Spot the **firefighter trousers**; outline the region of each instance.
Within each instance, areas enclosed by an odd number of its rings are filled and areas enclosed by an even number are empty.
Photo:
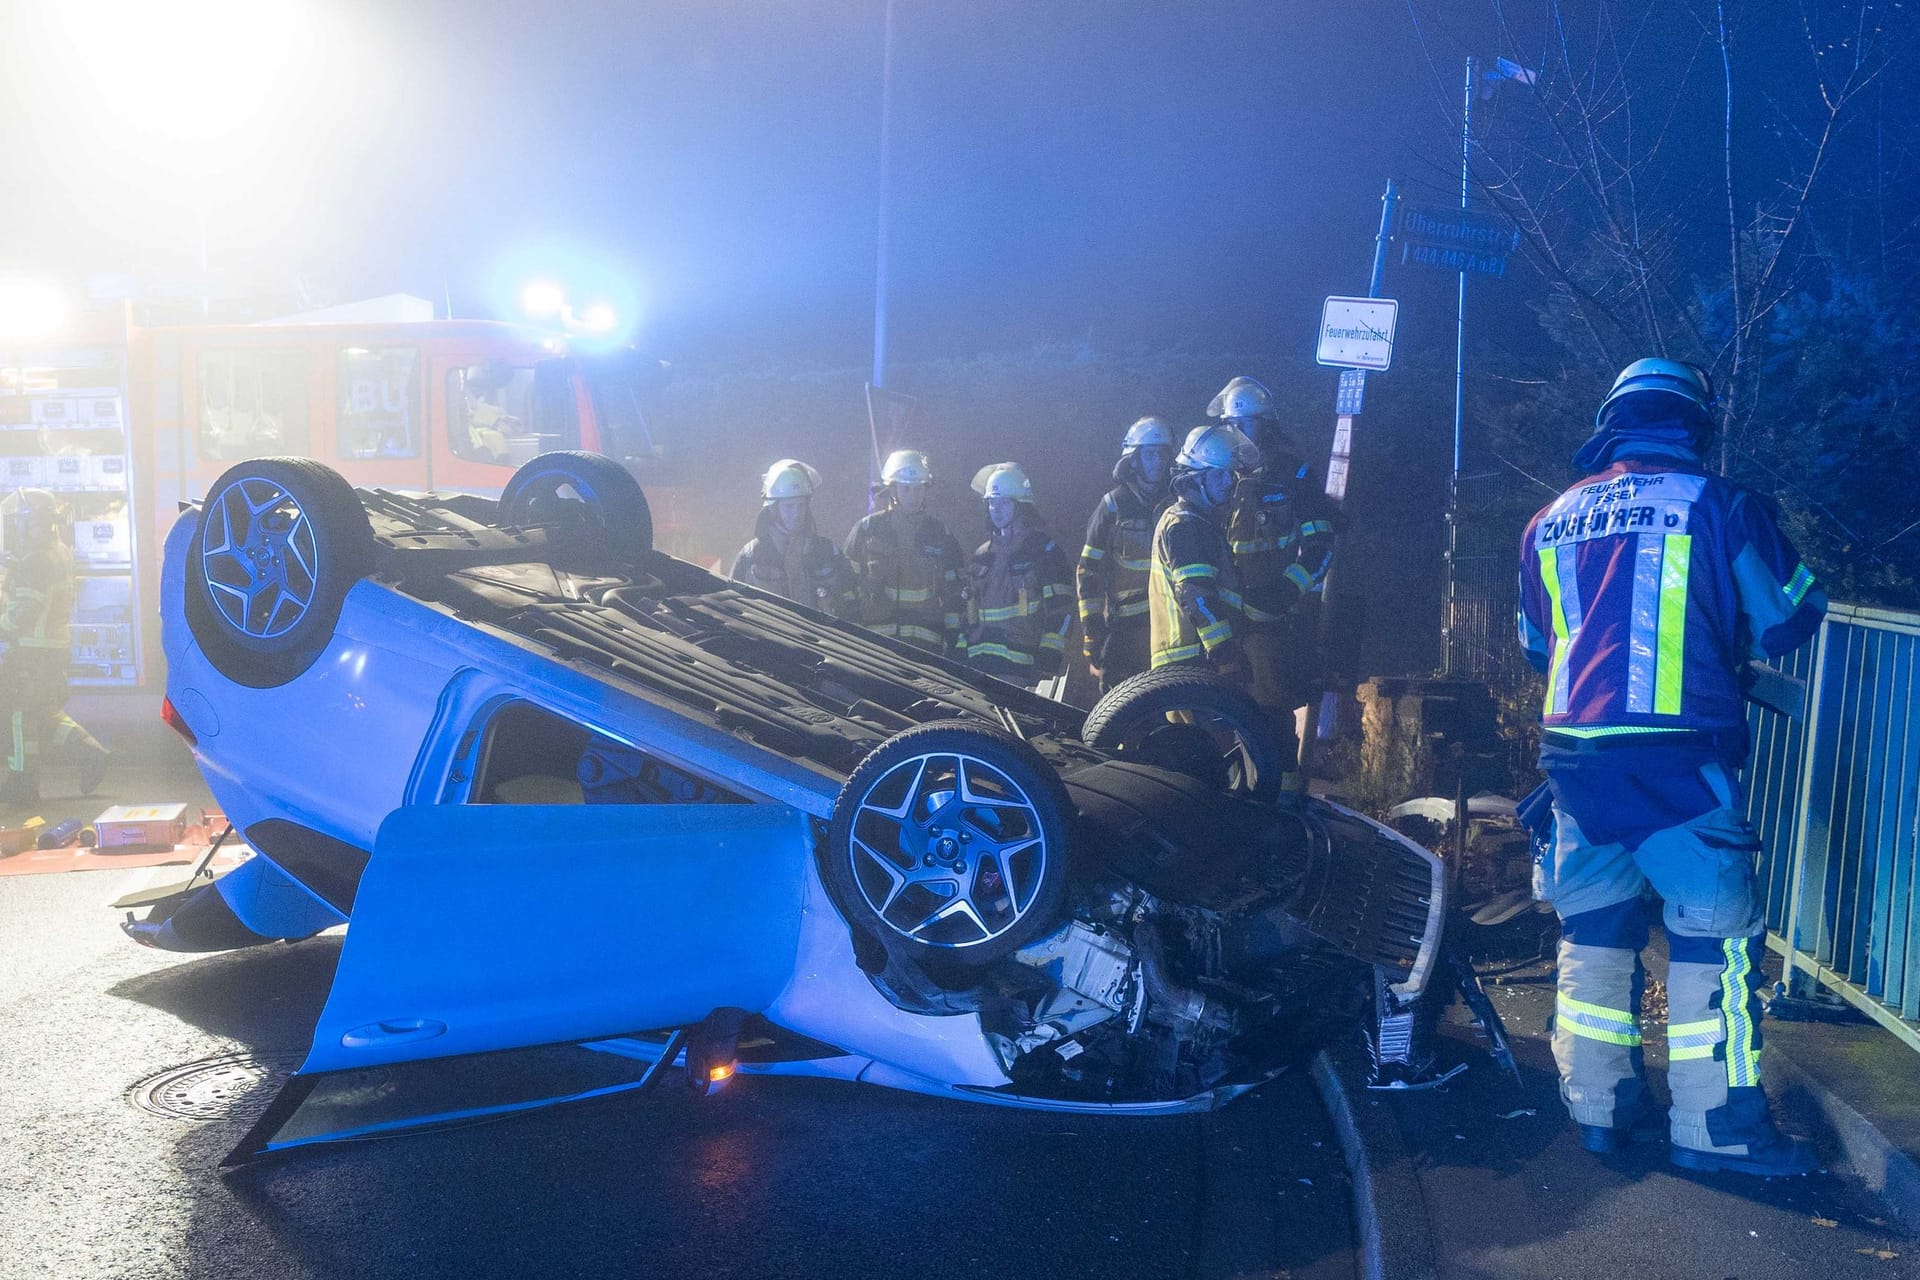
[[[1745,818],[1735,755],[1728,744],[1689,738],[1675,745],[1572,748],[1555,745],[1551,734],[1540,756],[1554,799],[1555,841],[1535,866],[1535,896],[1553,904],[1562,922],[1553,1046],[1566,1104],[1576,1123],[1626,1128],[1645,1104],[1640,1007],[1644,975],[1640,956],[1651,922],[1650,891],[1663,900],[1670,961],[1668,980],[1669,1131],[1674,1146],[1741,1155],[1773,1134],[1760,1074],[1761,1037],[1758,992],[1764,928],[1754,890],[1758,839]]]

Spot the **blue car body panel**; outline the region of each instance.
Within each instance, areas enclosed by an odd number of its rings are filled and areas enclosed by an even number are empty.
[[[382,825],[303,1074],[579,1040],[696,1022],[719,1006],[761,1012],[781,993],[794,971],[809,845],[802,816],[782,806],[499,806],[426,805],[398,808]]]

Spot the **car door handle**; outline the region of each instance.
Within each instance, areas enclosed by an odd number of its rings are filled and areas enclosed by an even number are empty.
[[[385,1019],[357,1027],[343,1034],[341,1040],[342,1047],[355,1048],[415,1042],[435,1038],[448,1030],[446,1023],[431,1019],[402,1017]]]

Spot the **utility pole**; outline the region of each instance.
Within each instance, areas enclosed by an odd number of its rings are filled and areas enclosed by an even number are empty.
[[[1464,315],[1467,275],[1464,265],[1459,273],[1456,322],[1456,361],[1452,461],[1448,493],[1446,574],[1443,613],[1443,674],[1450,677],[1456,673],[1456,628],[1459,485],[1462,460],[1464,389]],[[1460,208],[1464,211],[1469,208],[1471,139],[1471,121],[1476,75],[1476,60],[1470,55],[1466,60],[1464,85]]]

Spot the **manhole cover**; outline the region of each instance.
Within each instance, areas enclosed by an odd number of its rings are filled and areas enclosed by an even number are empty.
[[[241,1053],[215,1057],[176,1067],[137,1083],[129,1091],[129,1100],[141,1109],[157,1115],[186,1121],[253,1120],[265,1111],[276,1086],[298,1069],[302,1056],[291,1053]]]

